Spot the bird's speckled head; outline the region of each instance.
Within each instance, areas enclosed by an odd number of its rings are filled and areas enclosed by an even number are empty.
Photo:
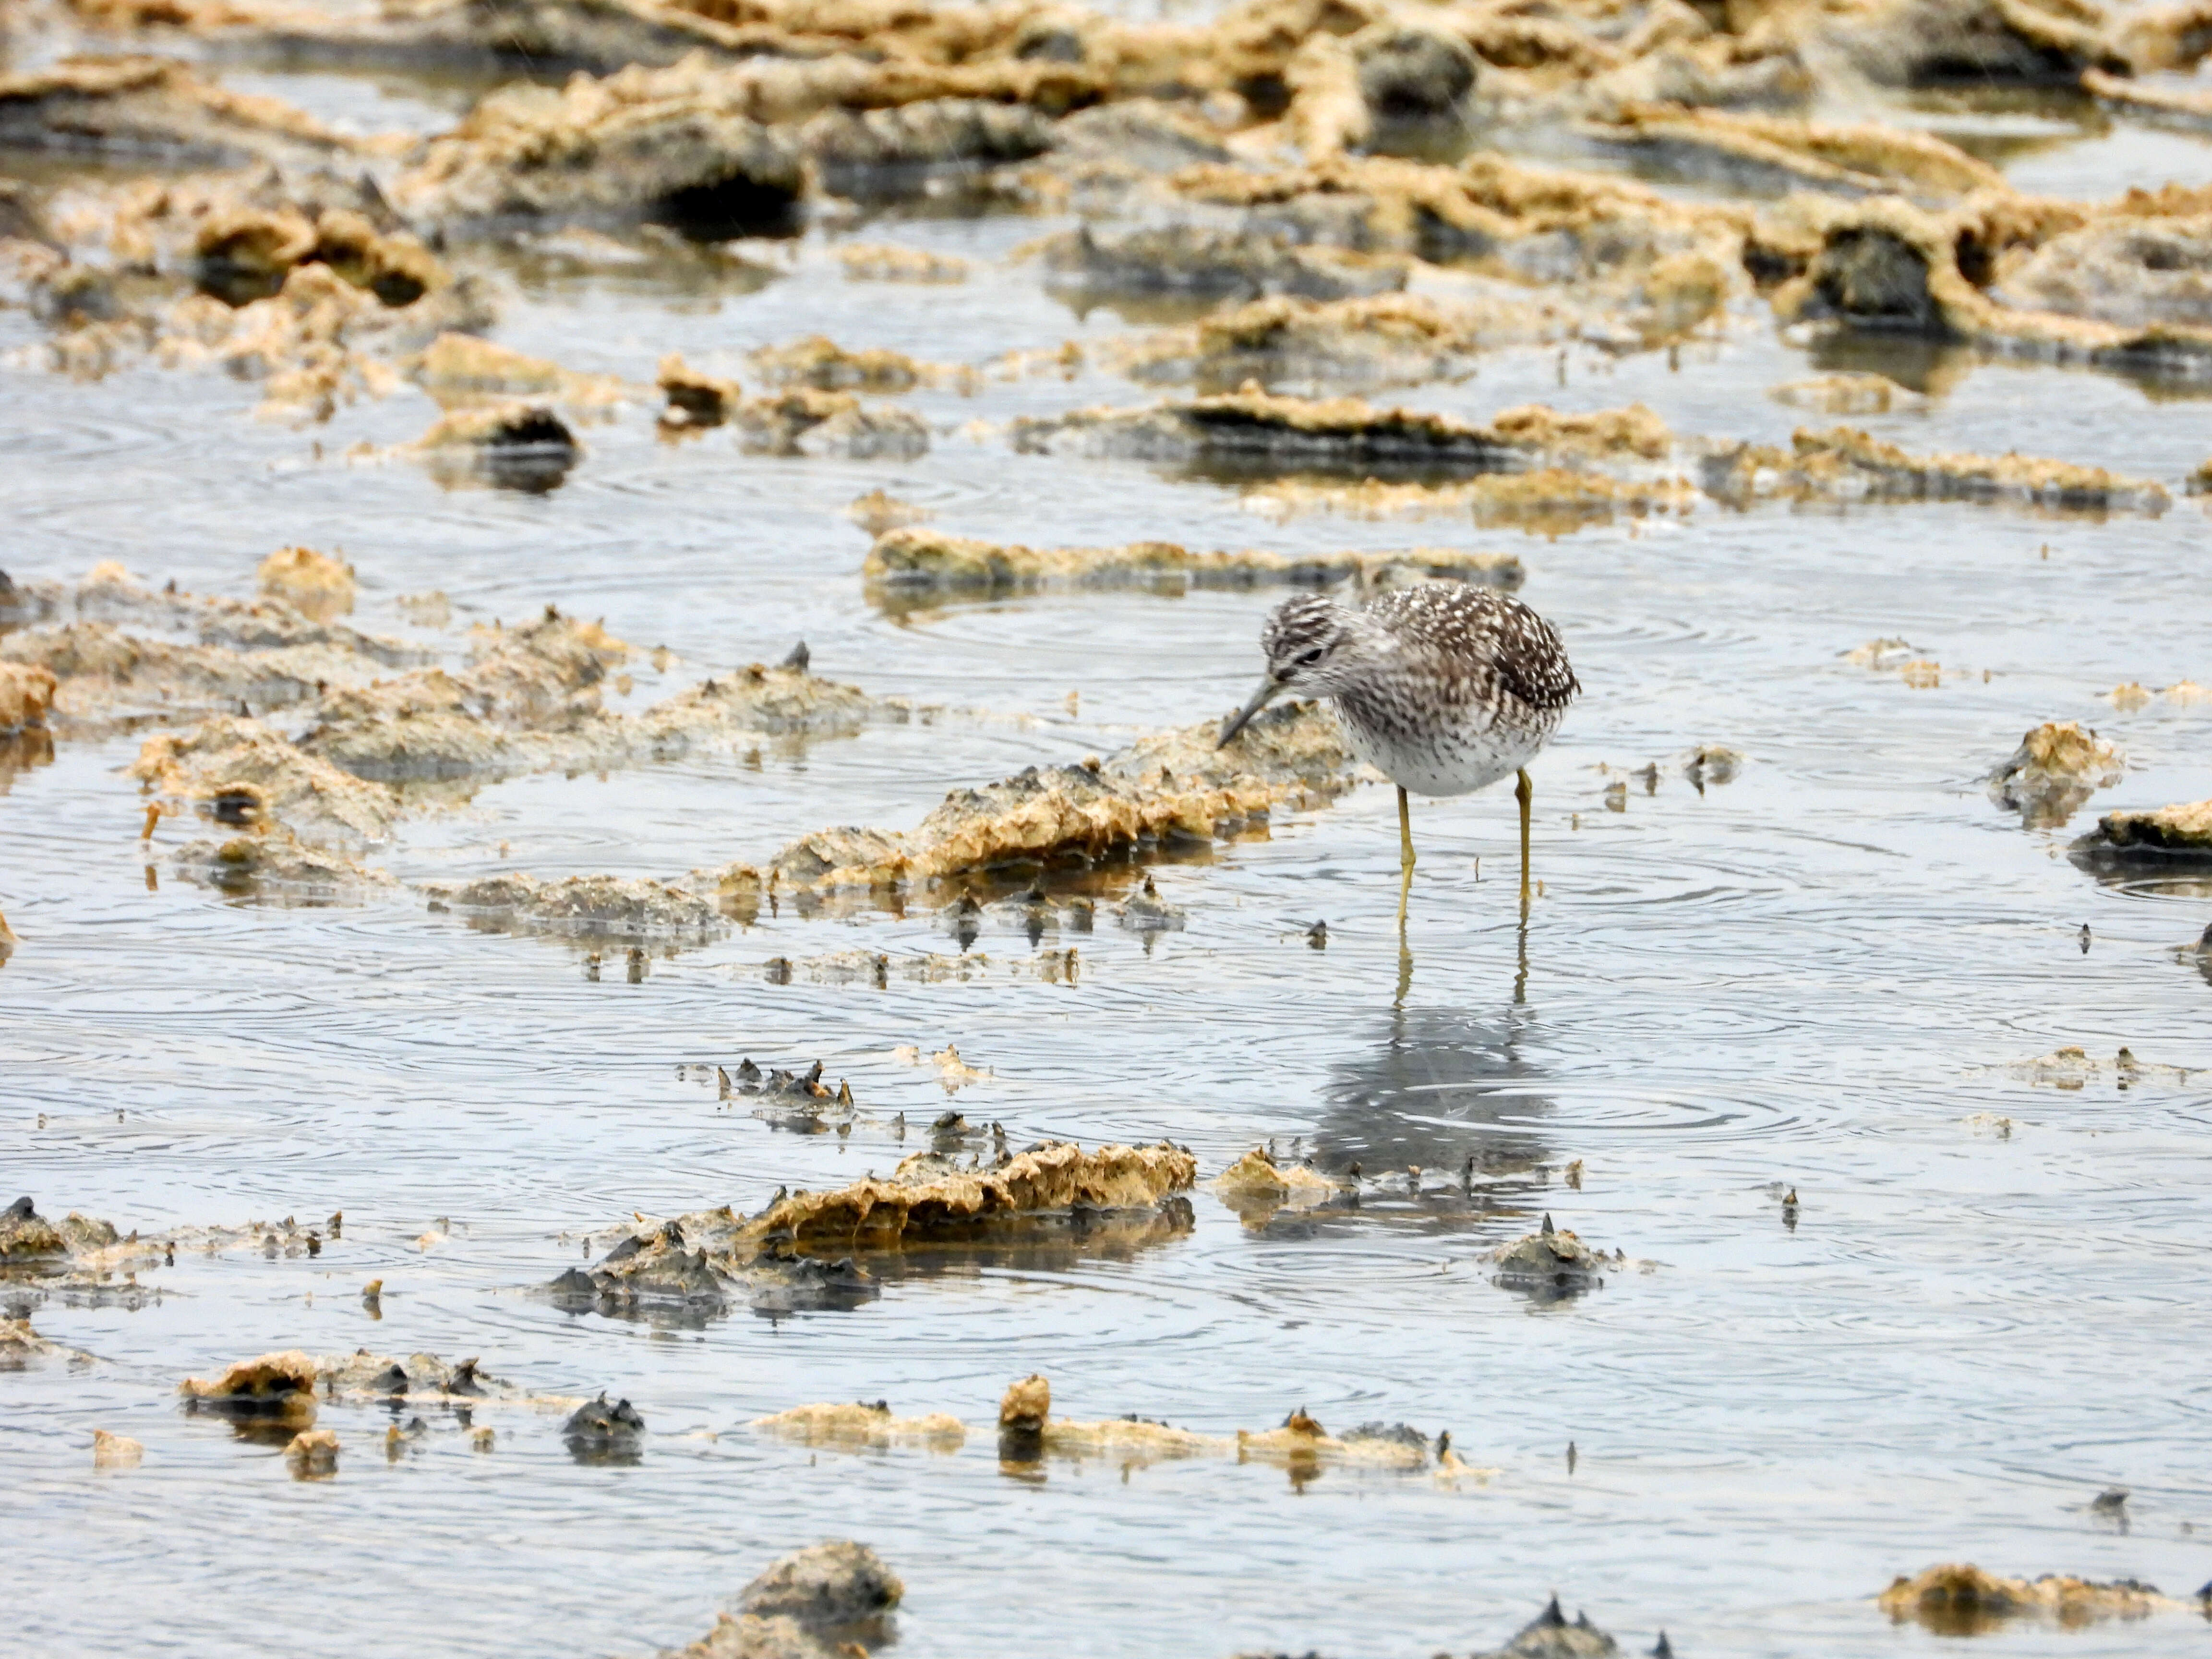
[[[1304,594],[1285,600],[1270,614],[1261,634],[1268,679],[1284,692],[1310,697],[1335,693],[1356,672],[1364,655],[1354,612],[1325,594]]]
[[[1261,635],[1267,668],[1260,687],[1243,709],[1224,725],[1219,743],[1225,746],[1268,703],[1284,694],[1305,696],[1331,696],[1356,683],[1371,655],[1358,613],[1322,594],[1304,594],[1286,599],[1270,614]]]

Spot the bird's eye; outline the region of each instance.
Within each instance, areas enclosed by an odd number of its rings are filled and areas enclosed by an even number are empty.
[[[1323,647],[1316,646],[1299,654],[1294,660],[1297,666],[1311,666],[1318,663],[1325,653]]]

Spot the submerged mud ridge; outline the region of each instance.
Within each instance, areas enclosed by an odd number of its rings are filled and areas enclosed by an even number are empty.
[[[1033,1464],[1050,1457],[1074,1462],[1100,1458],[1127,1468],[1167,1461],[1217,1458],[1285,1468],[1297,1481],[1328,1468],[1430,1474],[1446,1485],[1468,1476],[1480,1480],[1496,1471],[1475,1469],[1453,1450],[1449,1431],[1432,1435],[1403,1423],[1370,1422],[1334,1436],[1300,1407],[1273,1430],[1206,1433],[1133,1414],[1096,1420],[1053,1416],[1051,1383],[1042,1374],[1030,1374],[1011,1383],[1001,1397],[994,1424],[970,1425],[945,1413],[905,1418],[894,1413],[887,1401],[808,1404],[753,1421],[755,1430],[807,1446],[854,1451],[915,1447],[939,1454],[957,1451],[969,1437],[994,1437],[1002,1465]]]
[[[908,1156],[885,1180],[869,1176],[830,1193],[781,1193],[765,1209],[748,1217],[726,1207],[642,1224],[590,1268],[570,1268],[550,1286],[556,1299],[611,1313],[688,1305],[711,1310],[744,1304],[760,1308],[852,1306],[879,1294],[861,1256],[947,1245],[1017,1245],[1058,1237],[1121,1246],[1175,1236],[1190,1224],[1183,1194],[1196,1176],[1194,1158],[1164,1142],[1155,1147],[1103,1146],[1087,1152],[1071,1142],[1045,1143],[987,1165],[929,1150]]]
[[[249,1250],[266,1260],[314,1260],[342,1236],[343,1213],[322,1221],[249,1221],[242,1224],[123,1231],[107,1219],[70,1211],[58,1222],[40,1213],[32,1199],[24,1195],[0,1212],[0,1282],[14,1294],[38,1300],[53,1292],[70,1301],[132,1303],[160,1287],[154,1273],[176,1266],[179,1253],[201,1259]]]
[[[1170,462],[1260,463],[1276,468],[1340,467],[1385,472],[1481,473],[1518,471],[1549,462],[1655,461],[1668,453],[1672,437],[1658,417],[1640,406],[1593,415],[1559,415],[1538,404],[1505,411],[1482,427],[1442,415],[1398,409],[1376,409],[1352,397],[1316,401],[1249,390],[1142,410],[1095,409],[1018,420],[1011,434],[1017,451]]]
[[[1481,426],[1444,415],[1376,407],[1355,398],[1309,400],[1249,388],[1236,393],[1133,410],[1095,409],[1017,421],[1012,436],[1016,450],[1212,468],[1245,475],[1349,474],[1362,479],[1349,499],[1390,477],[1466,478],[1478,521],[1524,521],[1539,527],[1551,516],[1607,518],[1613,511],[1676,508],[1692,487],[1731,505],[1759,499],[1988,501],[2045,508],[2160,513],[2172,502],[2166,485],[2094,467],[2021,455],[1916,454],[1850,428],[1798,430],[1790,449],[1677,434],[1644,406],[1565,416],[1540,404],[1507,410]],[[1678,467],[1698,481],[1668,477],[1665,468]],[[1459,500],[1446,484],[1438,499]]]
[[[1054,587],[1141,587],[1153,592],[1180,592],[1193,588],[1243,588],[1270,585],[1327,586],[1350,579],[1357,586],[1378,588],[1423,578],[1460,579],[1509,589],[1521,586],[1524,570],[1514,555],[1436,548],[1388,553],[1291,556],[1259,551],[1196,552],[1167,543],[1141,543],[1119,548],[1035,549],[945,534],[933,529],[913,526],[888,531],[878,538],[863,563],[863,580],[880,604],[935,595],[1033,591]]]

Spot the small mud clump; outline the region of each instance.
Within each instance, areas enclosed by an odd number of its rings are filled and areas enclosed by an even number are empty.
[[[1967,1563],[1934,1566],[1913,1577],[1899,1576],[1877,1599],[1877,1605],[1896,1622],[1914,1621],[1941,1636],[1960,1637],[1984,1634],[2018,1619],[2048,1620],[2069,1629],[2112,1619],[2136,1620],[2183,1605],[2160,1595],[2155,1588],[2130,1579],[2097,1583],[2067,1575],[2047,1575],[2032,1581],[1999,1577]]]
[[[781,1559],[750,1582],[742,1592],[741,1605],[745,1613],[764,1618],[787,1617],[811,1628],[838,1627],[878,1620],[898,1605],[905,1587],[870,1547],[847,1540],[830,1540]]]
[[[268,1353],[255,1359],[234,1363],[214,1379],[186,1378],[178,1389],[193,1409],[211,1410],[227,1414],[309,1424],[314,1420],[318,1367],[313,1358],[299,1350]]]
[[[2024,828],[2051,828],[2063,825],[2094,791],[2118,782],[2125,764],[2120,750],[2094,732],[2072,722],[2046,723],[2026,732],[2017,750],[1990,775],[1988,782],[1990,796],[2000,806],[2019,812]]]
[[[2096,829],[2072,842],[2069,857],[2078,865],[2089,869],[2130,866],[2143,866],[2212,865],[2212,799],[2154,809],[2124,809],[2104,814]]]
[[[412,447],[428,464],[433,477],[449,488],[477,482],[526,494],[546,494],[559,487],[582,456],[581,446],[567,422],[549,405],[523,401],[453,410],[438,420]]]
[[[1497,1268],[1492,1283],[1544,1300],[1571,1297],[1602,1286],[1604,1273],[1626,1264],[1626,1257],[1594,1249],[1571,1231],[1555,1228],[1550,1215],[1545,1215],[1540,1230],[1491,1252],[1490,1258]]]
[[[903,1596],[903,1585],[869,1547],[848,1540],[829,1540],[781,1559],[753,1580],[742,1592],[739,1613],[723,1613],[708,1635],[681,1650],[668,1651],[663,1659],[842,1659],[866,1651],[866,1645],[894,1639],[888,1616]]]
[[[1586,1612],[1579,1612],[1573,1621],[1569,1622],[1555,1595],[1544,1609],[1502,1646],[1487,1653],[1473,1656],[1471,1659],[1604,1659],[1620,1651],[1615,1638],[1590,1622]]]
[[[626,1398],[610,1404],[603,1391],[597,1398],[580,1406],[563,1422],[562,1432],[564,1442],[576,1461],[607,1462],[635,1462],[641,1455],[646,1427],[644,1419]]]

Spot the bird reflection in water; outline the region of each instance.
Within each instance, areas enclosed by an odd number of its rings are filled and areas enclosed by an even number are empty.
[[[1504,1236],[1518,1232],[1538,1207],[1530,1199],[1545,1184],[1550,1149],[1532,1124],[1552,1111],[1554,1102],[1542,1091],[1544,1073],[1524,1053],[1531,1017],[1518,1005],[1490,1018],[1453,1008],[1408,1008],[1394,1007],[1373,1047],[1334,1067],[1324,1088],[1324,1110],[1311,1135],[1291,1144],[1288,1156],[1336,1179],[1340,1188],[1322,1202],[1264,1206],[1243,1213],[1248,1228],[1275,1239],[1311,1237],[1353,1226],[1396,1225],[1423,1231],[1493,1230]]]

